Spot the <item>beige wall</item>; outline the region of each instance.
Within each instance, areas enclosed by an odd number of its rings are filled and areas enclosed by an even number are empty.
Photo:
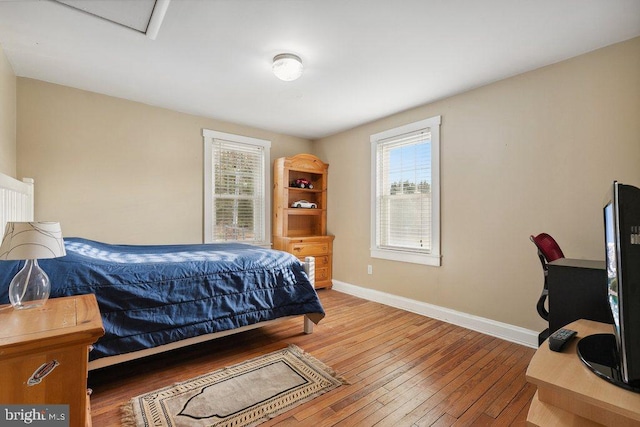
[[[203,237],[203,128],[238,134],[272,141],[271,156],[275,158],[310,151],[311,141],[154,107],[143,104],[35,80],[18,78],[17,175],[35,178],[36,187],[36,219],[61,221],[65,236],[80,236],[112,243],[149,244],[162,243],[199,243]]]
[[[534,308],[542,285],[542,272],[528,235],[546,231],[556,236],[569,258],[603,259],[601,205],[605,191],[613,179],[640,186],[640,39],[635,39],[377,121],[340,134],[314,142],[176,112],[20,77],[17,83],[17,175],[36,178],[36,219],[61,220],[65,235],[83,236],[110,242],[135,243],[199,242],[202,238],[202,127],[272,140],[272,158],[311,151],[330,164],[328,230],[335,235],[334,278],[340,281],[429,303],[535,330],[544,327]],[[369,135],[434,115],[442,115],[442,267],[438,268],[369,258],[370,190]],[[373,275],[367,275],[367,264],[373,265]]]
[[[330,164],[328,230],[337,236],[334,243],[334,278],[340,281],[413,299],[534,330],[542,330],[544,325],[534,309],[544,278],[530,235],[546,231],[557,238],[568,258],[604,259],[601,207],[606,190],[614,179],[640,187],[640,38],[631,40],[377,121],[314,143],[314,153]],[[369,258],[370,218],[370,135],[390,128],[441,114],[441,170],[442,266],[438,268]],[[373,265],[373,275],[367,275],[367,264]]]
[[[0,46],[0,172],[10,176],[15,177],[16,171],[16,78],[11,65],[7,59],[3,51],[2,46]]]

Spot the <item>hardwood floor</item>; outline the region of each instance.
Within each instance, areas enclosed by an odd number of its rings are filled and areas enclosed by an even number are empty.
[[[91,399],[93,425],[97,427],[119,426],[121,406],[134,396],[266,353],[295,344],[331,366],[350,383],[298,407],[262,425],[283,427],[288,426],[493,426],[524,425],[528,409],[536,388],[525,381],[525,370],[535,350],[445,323],[330,290],[319,290],[327,316],[310,335],[302,334],[302,319],[292,319],[266,327],[138,361],[90,372],[88,385],[94,390]]]

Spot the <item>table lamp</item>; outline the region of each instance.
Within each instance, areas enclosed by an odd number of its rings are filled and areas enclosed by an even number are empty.
[[[9,298],[12,306],[16,309],[24,309],[42,306],[48,298],[50,293],[50,282],[48,276],[39,266],[37,260],[60,257],[66,255],[60,224],[56,222],[7,222],[5,233],[0,248],[0,260],[25,260],[25,265],[14,277],[9,286]]]

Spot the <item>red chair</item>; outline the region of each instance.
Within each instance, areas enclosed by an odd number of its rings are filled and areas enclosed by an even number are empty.
[[[530,240],[536,245],[544,274],[544,284],[542,293],[536,306],[538,312],[542,318],[548,321],[549,314],[545,307],[545,302],[548,295],[548,286],[547,282],[548,270],[548,263],[564,257],[563,253],[557,242],[548,233],[542,233],[536,236],[531,235]]]

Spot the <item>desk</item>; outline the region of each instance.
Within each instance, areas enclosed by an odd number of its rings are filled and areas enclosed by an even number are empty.
[[[568,325],[568,328],[578,331],[577,339],[572,340],[562,352],[552,352],[546,342],[538,348],[531,361],[526,373],[527,380],[538,388],[531,404],[527,419],[528,426],[578,426],[583,427],[608,426],[623,427],[640,425],[640,393],[635,393],[616,386],[597,376],[581,362],[576,352],[577,343],[580,338],[597,333],[609,333],[614,331],[611,325],[587,320],[579,320]]]
[[[607,286],[605,261],[598,261],[562,258],[548,264],[548,274],[547,278],[549,305],[549,333],[552,333],[558,329],[578,319],[586,319],[606,323],[613,323],[611,312],[607,301]]]

